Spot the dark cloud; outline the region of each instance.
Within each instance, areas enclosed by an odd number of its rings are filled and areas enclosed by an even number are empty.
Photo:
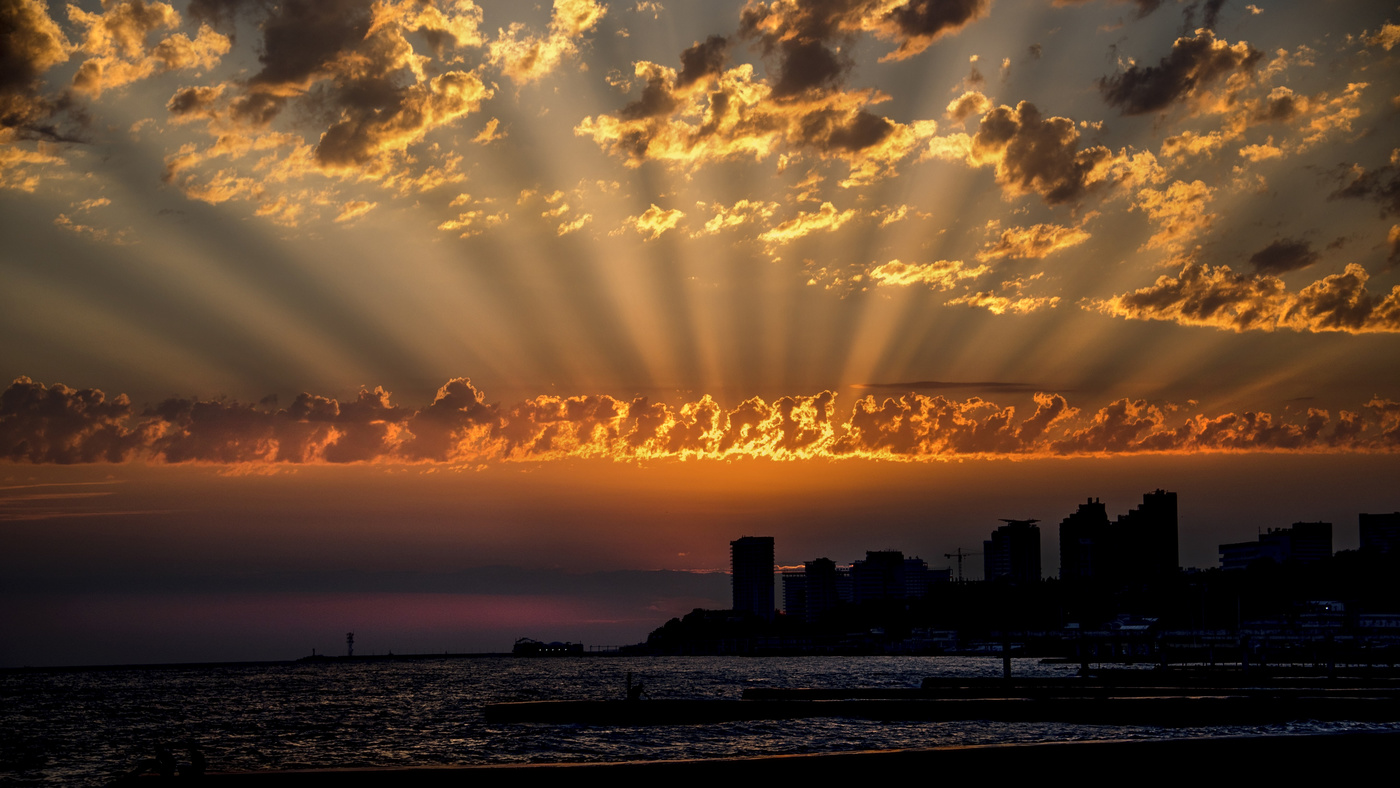
[[[1043,46],[1037,42],[1028,46],[1028,56],[1033,60],[1037,60],[1041,59],[1043,52]]]
[[[972,141],[973,153],[979,160],[997,162],[997,181],[1015,192],[1039,194],[1046,203],[1051,205],[1078,201],[1094,184],[1093,176],[1096,166],[1110,158],[1112,152],[1102,147],[1079,149],[1079,135],[1072,120],[1060,117],[1044,118],[1033,104],[1022,102],[1014,109],[1004,105],[994,109],[984,117]]]
[[[244,14],[268,10],[271,4],[270,0],[191,0],[187,11],[191,17],[202,23],[206,23],[223,32],[231,34],[237,17]]]
[[[680,58],[682,67],[677,76],[676,83],[679,88],[685,88],[703,79],[707,79],[722,73],[730,46],[728,39],[722,36],[712,35],[703,42],[698,42],[682,52]]]
[[[884,32],[898,42],[897,58],[919,53],[941,35],[958,31],[967,24],[983,16],[988,12],[991,0],[912,0],[894,8],[881,20]]]
[[[1133,66],[1121,74],[1100,79],[1099,86],[1106,102],[1126,115],[1144,114],[1158,111],[1193,97],[1212,84],[1232,74],[1251,72],[1263,55],[1243,41],[1231,46],[1208,30],[1199,30],[1195,36],[1183,36],[1174,42],[1171,53],[1156,66]]]
[[[1279,274],[1308,267],[1317,261],[1320,257],[1319,253],[1313,250],[1309,242],[1300,240],[1283,239],[1274,242],[1251,256],[1249,261],[1256,273],[1271,274]]]
[[[1118,4],[1125,4],[1130,3],[1136,7],[1135,18],[1142,19],[1154,12],[1161,4],[1163,0],[1112,0]],[[1054,0],[1053,5],[1057,7],[1086,4],[1095,0]]]
[[[750,3],[741,14],[739,35],[758,42],[766,54],[776,56],[778,63],[774,92],[778,96],[792,96],[810,89],[837,86],[853,64],[845,52],[857,32],[870,32],[897,43],[897,48],[886,59],[901,59],[920,53],[941,36],[955,31],[986,14],[990,0],[911,0],[888,9],[882,0],[808,0],[804,2],[775,3]]]
[[[1382,217],[1394,215],[1400,216],[1400,167],[1393,165],[1385,165],[1368,171],[1358,165],[1345,170],[1341,177],[1345,183],[1330,195],[1330,199],[1366,199],[1380,204]]]
[[[124,461],[139,444],[139,438],[123,426],[132,409],[125,395],[109,400],[97,389],[72,389],[60,384],[49,387],[25,377],[15,380],[0,396],[0,456],[13,461],[62,464]]]
[[[372,0],[291,0],[276,5],[262,24],[262,69],[249,80],[250,86],[271,88],[302,85],[321,73],[344,52],[364,40],[370,26]]]
[[[1227,0],[1205,0],[1204,3],[1198,2],[1192,2],[1182,10],[1184,33],[1190,33],[1196,29],[1196,14],[1198,10],[1202,13],[1202,27],[1214,30],[1217,24],[1219,13]],[[1160,0],[1153,3],[1154,8],[1160,4]]]
[[[27,133],[50,138],[67,138],[48,121],[67,106],[67,99],[44,95],[41,77],[49,68],[68,60],[70,44],[58,26],[48,15],[44,4],[33,0],[0,0],[0,128],[12,128]]]
[[[823,42],[810,40],[782,41],[781,48],[782,52],[778,78],[773,85],[773,95],[777,98],[789,97],[813,89],[830,89],[838,86],[847,72],[853,67],[853,62],[849,57],[826,46]]]
[[[208,87],[197,87],[184,88],[176,92],[167,103],[166,108],[174,116],[181,117],[212,116],[223,90],[222,86]]]

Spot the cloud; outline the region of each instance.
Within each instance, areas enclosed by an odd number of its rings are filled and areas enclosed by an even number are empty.
[[[490,213],[480,208],[462,212],[454,219],[445,221],[438,225],[437,229],[447,231],[461,231],[459,238],[466,238],[478,235],[493,227],[500,225],[508,219],[509,215],[503,212]],[[460,199],[468,195],[459,195],[459,198],[453,200],[452,205],[456,206],[462,204]]]
[[[67,163],[51,142],[25,140],[21,136],[22,132],[14,128],[0,127],[0,187],[29,193],[33,193],[46,175],[51,174],[54,168],[63,166]]]
[[[1380,29],[1373,33],[1368,31],[1362,34],[1362,38],[1367,45],[1381,47],[1388,52],[1400,42],[1400,26],[1387,21]]]
[[[497,38],[489,44],[489,61],[499,66],[504,73],[517,83],[529,83],[537,81],[554,72],[567,59],[577,55],[579,38],[593,30],[607,11],[607,7],[593,0],[555,0],[548,32],[542,36],[527,32],[524,25],[516,23],[498,33]]]
[[[1117,5],[1132,4],[1137,6],[1136,17],[1140,19],[1147,17],[1161,5],[1162,0],[1110,0]],[[1052,7],[1063,7],[1086,4],[1095,0],[1053,0]]]
[[[456,124],[494,94],[477,72],[460,69],[462,50],[482,46],[480,9],[467,0],[441,2],[346,0],[291,0],[276,4],[203,3],[197,6],[201,18],[222,19],[243,11],[260,17],[260,69],[243,81],[181,88],[166,105],[175,122],[203,121],[211,141],[203,146],[188,144],[167,157],[165,179],[190,197],[214,203],[238,199],[257,201],[259,214],[289,225],[317,216],[313,206],[278,208],[297,192],[287,186],[317,174],[377,183],[404,196],[462,180],[460,153],[438,149],[410,152],[435,130]],[[324,193],[318,204],[348,201]],[[334,183],[316,188],[334,192]]]
[[[777,60],[771,80],[758,79],[751,64],[725,69],[731,41],[715,35],[682,51],[680,71],[644,60],[634,64],[634,76],[643,87],[639,96],[614,115],[588,116],[574,128],[577,135],[588,137],[633,168],[654,160],[689,172],[711,162],[748,158],[759,161],[781,151],[814,151],[820,158],[844,161],[851,170],[842,187],[864,186],[896,174],[895,166],[938,129],[932,120],[899,123],[869,110],[887,97],[873,90],[847,90],[842,84],[852,64],[842,45],[858,32],[876,32],[914,47],[921,16],[940,17],[954,6],[981,6],[985,3],[955,3],[939,11],[920,1],[896,6],[873,0],[841,0],[821,5],[778,0],[747,5],[741,16],[739,36],[756,41],[766,54]]]
[[[1050,224],[1037,224],[1030,227],[1015,227],[1002,232],[997,241],[987,244],[977,255],[977,259],[983,261],[1002,258],[1019,259],[1040,259],[1056,252],[1082,243],[1090,238],[1090,234],[1079,228]]]
[[[1120,74],[1100,79],[1099,86],[1105,101],[1127,115],[1145,114],[1164,110],[1178,103],[1200,103],[1206,100],[1208,89],[1221,80],[1225,80],[1227,92],[1237,90],[1252,78],[1252,72],[1263,55],[1243,41],[1233,45],[1218,39],[1209,29],[1201,29],[1193,36],[1184,36],[1176,40],[1169,55],[1162,58],[1158,66],[1131,66]]]
[[[714,234],[724,230],[736,228],[748,223],[765,222],[775,214],[780,206],[775,202],[754,201],[742,199],[729,206],[718,203],[708,204],[701,202],[696,204],[702,208],[710,208],[714,214],[705,224],[702,230],[695,232],[695,236]]]
[[[358,168],[394,153],[403,152],[409,145],[418,141],[432,128],[448,124],[478,108],[482,100],[490,97],[491,92],[475,74],[456,71],[443,74],[424,83],[414,85],[400,92],[391,108],[370,104],[347,111],[347,116],[327,129],[316,148],[316,159],[324,169]]]
[[[337,223],[349,222],[366,214],[377,207],[378,202],[369,202],[360,200],[346,202],[342,205],[340,211],[334,220]]]
[[[54,225],[67,231],[100,243],[108,243],[119,246],[129,245],[135,242],[130,229],[114,230],[81,223],[75,220],[65,213],[60,213],[53,221]]]
[[[830,202],[824,202],[816,212],[800,211],[798,215],[773,227],[759,235],[759,240],[770,245],[785,244],[819,231],[834,231],[856,216],[854,208],[839,212]]]
[[[1036,194],[1049,205],[1078,202],[1091,189],[1107,181],[1117,160],[1107,148],[1100,146],[1080,149],[1078,132],[1073,121],[1062,117],[1044,118],[1034,104],[1022,101],[1014,109],[1003,104],[984,115],[974,136],[958,135],[936,139],[929,149],[930,157],[961,159],[974,166],[994,165],[997,181],[1008,195]]]
[[[991,103],[982,93],[975,91],[966,91],[958,98],[949,103],[946,109],[946,115],[956,121],[960,122],[972,115],[984,115],[991,107]]]
[[[1306,240],[1282,239],[1273,242],[1250,257],[1249,262],[1257,274],[1280,274],[1310,266],[1321,257]]]
[[[47,124],[48,119],[61,109],[62,103],[43,95],[40,77],[51,68],[68,60],[73,47],[55,21],[48,15],[46,5],[38,0],[8,0],[0,5],[0,130],[17,129],[29,134],[51,137],[59,136],[58,132]]]
[[[904,263],[898,260],[893,260],[869,271],[868,276],[880,285],[889,286],[906,286],[923,285],[938,291],[946,291],[966,280],[975,279],[989,272],[990,268],[986,266],[980,266],[969,268],[961,261],[942,260],[930,263],[918,264]]]
[[[1198,233],[1212,225],[1214,215],[1208,212],[1206,205],[1213,198],[1214,190],[1197,179],[1191,182],[1175,181],[1165,189],[1146,188],[1139,191],[1131,208],[1145,211],[1158,226],[1157,232],[1152,235],[1144,245],[1145,249],[1179,250]]]
[[[49,387],[20,376],[0,396],[0,455],[12,461],[49,464],[63,464],[124,461],[141,442],[142,436],[124,425],[132,412],[130,402],[124,395],[108,400],[101,391],[91,389],[75,390],[60,384]]]
[[[874,91],[813,91],[779,101],[771,87],[754,77],[752,66],[745,64],[682,86],[678,71],[645,61],[636,65],[636,75],[647,83],[640,97],[615,115],[588,116],[575,127],[576,135],[588,137],[633,168],[652,160],[687,171],[709,163],[744,158],[760,161],[782,150],[811,150],[823,158],[844,161],[851,171],[843,186],[861,186],[896,173],[894,167],[937,129],[933,121],[902,124],[869,112],[867,107],[881,98]]]
[[[1381,216],[1400,216],[1400,166],[1389,164],[1370,170],[1356,165],[1346,170],[1342,177],[1346,181],[1343,185],[1329,195],[1329,199],[1366,199],[1378,203],[1381,208]]]
[[[1357,412],[1312,410],[1291,419],[1260,412],[1176,415],[1182,408],[1124,399],[1085,414],[1059,394],[1035,392],[1030,414],[975,397],[961,401],[915,393],[880,399],[869,395],[842,409],[834,392],[781,397],[770,402],[755,397],[727,409],[708,396],[678,405],[598,395],[566,397],[543,395],[507,406],[489,403],[469,379],[456,378],[443,385],[429,404],[416,410],[396,406],[384,389],[364,390],[347,402],[305,393],[284,409],[219,400],[171,399],[137,412],[123,395],[110,400],[99,390],[49,386],[19,377],[0,396],[0,455],[16,463],[55,464],[137,461],[275,467],[279,465],[365,463],[469,465],[595,458],[629,462],[698,459],[766,458],[779,461],[816,458],[921,461],[984,457],[1266,451],[1365,452],[1396,451],[1400,406],[1377,397]]]
[[[149,46],[147,41],[152,33],[179,28],[182,20],[179,13],[167,3],[126,0],[122,2],[105,2],[101,13],[87,12],[74,5],[68,5],[69,20],[83,32],[83,39],[77,49],[89,56],[81,63],[72,80],[75,91],[95,97],[107,90],[121,87],[157,73],[186,69],[206,69],[216,65],[231,46],[229,39],[202,24],[193,40],[181,32],[168,36]]]
[[[650,240],[654,240],[666,231],[674,229],[686,214],[678,209],[665,210],[652,203],[648,209],[638,216],[629,216],[625,223]]]
[[[774,0],[768,3],[754,2],[745,7],[741,19],[741,34],[759,40],[769,53],[779,53],[782,62],[780,84],[813,85],[826,80],[833,69],[845,70],[839,49],[857,32],[867,32],[897,44],[896,49],[882,57],[881,61],[905,59],[920,53],[942,36],[955,33],[970,23],[986,15],[991,0],[842,0],[814,3],[791,0]]]
[[[1088,305],[1104,313],[1129,319],[1169,321],[1184,325],[1206,326],[1235,331],[1288,329],[1301,332],[1400,333],[1400,285],[1383,295],[1368,293],[1365,286],[1369,276],[1361,266],[1350,263],[1342,274],[1331,275],[1310,284],[1295,293],[1288,291],[1283,281],[1272,275],[1251,276],[1233,272],[1226,266],[1213,267],[1189,262],[1176,277],[1162,276],[1152,286]]]
[[[970,293],[957,297],[945,303],[950,306],[959,305],[985,309],[997,315],[1009,313],[1016,314],[1027,314],[1043,309],[1056,307],[1061,299],[1057,296],[1028,296],[1019,294],[1023,283],[1019,279],[1001,283],[1003,287],[1013,292],[1011,296],[994,291],[981,291]]]

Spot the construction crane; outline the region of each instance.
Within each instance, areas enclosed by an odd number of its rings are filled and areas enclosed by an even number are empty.
[[[957,558],[958,573],[957,580],[959,583],[963,582],[963,558],[968,557],[982,555],[980,552],[964,552],[960,546],[955,553],[950,553],[944,554],[945,558]]]

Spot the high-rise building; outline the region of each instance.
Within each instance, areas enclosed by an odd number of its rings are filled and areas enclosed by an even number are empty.
[[[1004,520],[1006,524],[992,532],[991,539],[984,542],[984,576],[987,581],[1005,578],[1017,583],[1039,582],[1041,578],[1040,543],[1040,532],[1035,524],[1038,520]]]
[[[1400,551],[1400,512],[1373,514],[1363,513],[1359,515],[1360,535],[1360,547],[1364,550],[1372,550],[1384,553]]]
[[[774,578],[774,537],[756,537],[746,536],[731,542],[731,557],[733,609],[737,612],[749,612],[771,621],[775,611]]]
[[[853,562],[850,573],[851,574],[855,603],[896,598],[901,599],[906,596],[905,561],[902,551],[887,550],[885,551],[866,551],[866,559]]]
[[[1129,512],[1117,518],[1114,538],[1119,544],[1117,560],[1125,577],[1146,580],[1156,580],[1175,575],[1179,570],[1177,498],[1176,493],[1159,489],[1143,496],[1143,503]]]
[[[1060,579],[1069,582],[1079,582],[1092,580],[1103,575],[1112,561],[1108,545],[1109,521],[1104,504],[1096,498],[1089,498],[1072,514],[1062,520],[1059,533],[1060,557]]]

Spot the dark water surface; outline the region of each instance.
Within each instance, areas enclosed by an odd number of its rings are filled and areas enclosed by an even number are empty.
[[[998,676],[1001,660],[951,657],[638,658],[520,659],[490,658],[0,674],[0,784],[101,785],[153,754],[156,744],[198,740],[213,770],[676,759],[993,743],[1346,730],[1349,724],[1166,729],[1153,727],[973,722],[887,722],[847,719],[814,719],[632,728],[567,725],[488,725],[482,717],[484,704],[501,701],[555,699],[621,699],[629,670],[653,698],[738,698],[747,687],[917,687],[924,676]],[[1069,676],[1075,668],[1016,659],[1014,672],[1023,676]]]

